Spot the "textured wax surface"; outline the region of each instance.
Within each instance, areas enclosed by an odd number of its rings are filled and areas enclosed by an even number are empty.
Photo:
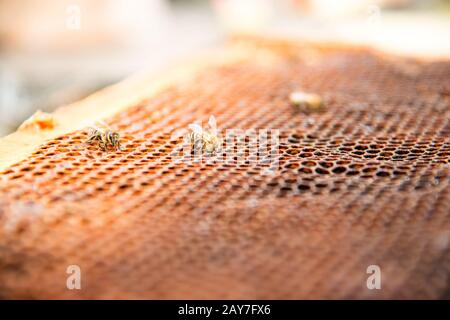
[[[178,83],[107,120],[108,124],[121,134],[123,151],[102,152],[96,145],[85,146],[86,130],[68,134],[44,144],[31,156],[7,170],[0,183],[0,298],[7,298],[336,298],[449,298],[450,246],[450,61],[422,62],[379,55],[362,49],[327,49],[268,41],[250,48],[247,58],[227,65],[203,68],[189,83]],[[272,174],[262,174],[261,154],[249,154],[244,162],[234,158],[223,160],[207,157],[201,161],[174,161],[172,152],[181,138],[171,134],[196,121],[205,121],[214,114],[221,134],[226,129],[279,129],[279,168]],[[326,102],[326,112],[305,114],[294,110],[288,96],[297,89],[320,94]],[[66,267],[73,264],[80,266],[82,273],[82,289],[71,291],[66,288]],[[368,265],[379,265],[382,275],[381,290],[369,290],[366,285]]]

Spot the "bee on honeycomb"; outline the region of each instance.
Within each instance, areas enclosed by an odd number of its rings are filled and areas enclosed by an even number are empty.
[[[95,141],[98,141],[99,146],[103,151],[107,151],[111,148],[115,150],[121,150],[120,143],[120,135],[116,132],[113,131],[105,125],[102,127],[97,127],[99,126],[89,128],[88,137],[86,141],[87,144],[91,144]]]
[[[219,149],[220,145],[220,140],[217,135],[217,129],[215,117],[211,116],[208,123],[210,130],[205,130],[199,125],[194,123],[189,125],[189,127],[192,131],[187,136],[187,140],[190,144],[193,150],[202,152],[203,151],[210,154],[214,153]]]
[[[325,110],[325,105],[323,100],[321,96],[317,94],[313,93],[309,93],[298,91],[296,91],[291,93],[289,98],[292,105],[299,110],[307,113],[312,112],[321,112]]]

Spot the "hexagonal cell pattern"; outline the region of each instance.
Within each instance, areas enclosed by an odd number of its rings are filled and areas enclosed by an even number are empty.
[[[450,244],[450,61],[426,62],[388,57],[364,50],[303,47],[293,43],[263,41],[255,45],[255,51],[269,52],[278,59],[266,65],[250,54],[246,60],[218,67],[207,67],[188,84],[175,84],[106,121],[121,134],[122,151],[103,152],[95,145],[85,145],[86,131],[73,132],[48,142],[27,159],[8,168],[0,184],[0,295],[9,298],[115,298],[371,298],[449,298]],[[216,116],[220,135],[228,129],[255,130],[278,130],[277,168],[269,174],[263,174],[268,151],[256,148],[245,138],[236,156],[222,159],[214,155],[204,156],[199,162],[191,155],[178,156],[175,150],[182,138],[173,134],[196,121],[207,122],[210,115]],[[299,89],[320,94],[326,104],[325,112],[305,114],[292,108],[289,102],[289,93]],[[79,264],[83,273],[83,291],[73,292],[65,289],[66,265]],[[383,290],[374,292],[365,287],[367,265],[379,265],[383,273]],[[234,147],[223,142],[223,152],[232,152]]]

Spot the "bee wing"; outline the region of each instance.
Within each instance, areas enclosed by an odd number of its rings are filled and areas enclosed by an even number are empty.
[[[91,121],[86,121],[84,122],[89,131],[93,131],[94,132],[98,130],[110,129],[109,128],[109,127],[103,120],[95,121],[89,120]]]
[[[203,131],[202,127],[198,124],[194,123],[193,124],[189,124],[188,127],[195,133],[201,134]]]
[[[92,136],[97,132],[98,128],[94,126],[91,126],[87,127],[87,132],[89,136]]]
[[[96,125],[97,127],[106,129],[110,130],[110,128],[108,124],[104,121],[102,120],[98,120],[97,122],[96,120]]]
[[[215,117],[212,115],[211,115],[208,122],[212,134],[217,135],[217,126]]]

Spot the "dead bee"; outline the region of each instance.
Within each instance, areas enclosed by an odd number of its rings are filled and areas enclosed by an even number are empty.
[[[307,93],[299,91],[291,93],[289,98],[292,105],[297,108],[301,111],[308,112],[321,112],[325,110],[325,105],[320,95],[313,93]]]
[[[201,126],[197,124],[190,124],[189,127],[192,131],[187,135],[187,139],[191,146],[194,151],[204,151],[208,153],[214,153],[218,150],[220,145],[220,141],[217,135],[217,130],[216,121],[214,117],[215,116],[211,116],[208,123],[210,128],[210,131],[203,130]]]
[[[117,150],[121,150],[120,143],[120,135],[116,132],[112,131],[109,127],[90,127],[89,130],[88,137],[86,141],[87,144],[91,144],[95,141],[98,141],[99,146],[103,151],[107,151],[111,148]]]

